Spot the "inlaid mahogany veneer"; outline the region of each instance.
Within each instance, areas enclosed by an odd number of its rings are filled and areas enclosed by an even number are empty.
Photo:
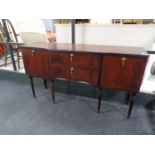
[[[101,92],[103,88],[127,92],[129,94],[128,101],[129,104],[128,119],[130,116],[132,108],[135,98],[136,94],[139,92],[148,56],[147,52],[141,47],[133,47],[113,46],[81,45],[50,43],[37,43],[35,44],[20,46],[20,50],[22,51],[23,59],[26,73],[30,78],[33,94],[35,96],[33,81],[33,77],[39,77],[44,79],[52,80],[52,92],[53,100],[55,100],[54,89],[54,79],[58,78],[62,78],[73,81],[84,82],[88,83],[97,87]],[[99,93],[98,102],[98,111],[100,111],[101,99],[101,93]]]

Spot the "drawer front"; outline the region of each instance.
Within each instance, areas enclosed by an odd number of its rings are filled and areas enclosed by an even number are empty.
[[[66,66],[70,65],[70,54],[69,53],[59,52],[53,52],[51,53],[50,54],[50,64],[67,65]]]
[[[72,80],[71,72],[69,67],[64,65],[55,64],[51,64],[50,66],[50,70],[51,78],[53,79],[58,78],[62,78],[70,80]]]
[[[97,71],[99,67],[99,60],[100,60],[98,55],[88,54],[75,54],[74,56],[73,54],[72,60],[72,64],[76,67],[84,69],[92,70],[93,71]]]
[[[143,57],[135,57],[117,56],[103,56],[102,59],[102,69],[101,80],[101,84],[100,82],[101,87],[115,89],[117,90],[137,92],[139,91],[142,80],[143,75],[147,59]]]
[[[73,72],[73,76],[75,81],[77,81],[89,83],[96,86],[98,85],[98,72],[87,70],[77,69],[75,68]]]
[[[48,57],[48,53],[46,51],[42,51],[30,49],[22,49],[21,51],[22,53],[24,64],[25,69],[26,73],[27,74],[32,76],[37,77],[48,79],[50,78],[49,73],[49,68]]]
[[[58,64],[62,65],[73,66],[84,69],[97,70],[98,70],[99,62],[99,57],[98,55],[88,54],[73,53],[57,52],[53,52],[52,54],[51,52],[50,63],[53,64]]]
[[[51,77],[54,78],[62,78],[70,80],[84,82],[92,84],[96,86],[98,85],[98,72],[87,70],[83,70],[78,68],[61,65],[57,65],[53,64],[51,66],[50,64]]]

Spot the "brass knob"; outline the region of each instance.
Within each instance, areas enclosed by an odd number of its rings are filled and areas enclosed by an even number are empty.
[[[72,52],[70,55],[70,61],[73,61],[73,58],[74,54]]]
[[[74,68],[75,67],[71,67],[70,70],[71,76],[73,74]]]
[[[126,61],[126,57],[122,57],[121,60],[122,66],[124,66]]]
[[[32,50],[32,56],[34,56],[35,50]]]

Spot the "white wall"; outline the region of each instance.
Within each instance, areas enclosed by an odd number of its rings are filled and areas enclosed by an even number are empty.
[[[152,48],[155,38],[155,25],[122,25],[120,24],[116,25],[112,24],[108,25],[104,25],[86,24],[77,24],[76,27],[76,43],[79,44],[90,44],[107,45],[126,46],[138,46],[143,47],[147,50]],[[71,43],[71,25],[69,24],[55,24],[56,30],[56,38],[58,43]]]

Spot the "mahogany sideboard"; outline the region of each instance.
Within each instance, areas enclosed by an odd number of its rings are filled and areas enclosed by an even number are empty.
[[[104,88],[113,90],[124,91],[128,93],[128,100],[129,108],[127,117],[129,118],[131,113],[133,104],[135,100],[136,94],[139,92],[145,68],[147,62],[148,54],[143,48],[139,47],[112,46],[88,45],[76,44],[50,43],[38,43],[34,44],[28,45],[23,45],[19,47],[22,53],[26,74],[29,76],[34,97],[35,97],[35,94],[33,82],[33,77],[43,78],[46,86],[46,80],[52,80],[52,94],[54,104],[55,100],[54,80],[57,78],[62,78],[67,79],[72,81],[85,82],[95,86],[102,92]],[[98,112],[100,111],[101,101],[101,94],[99,92],[98,99]]]

